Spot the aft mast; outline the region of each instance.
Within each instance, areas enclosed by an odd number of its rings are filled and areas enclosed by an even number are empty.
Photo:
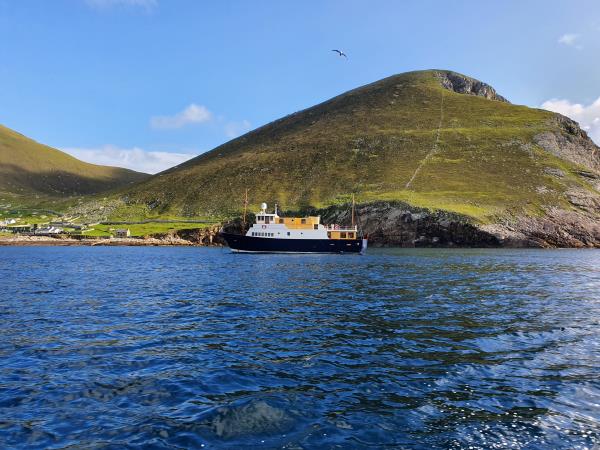
[[[245,192],[244,204],[243,223],[243,231],[247,230],[246,229],[246,218],[247,214],[248,198],[248,189],[246,189]]]
[[[354,227],[355,225],[355,196],[353,192],[352,196],[352,200],[351,219],[351,226]]]

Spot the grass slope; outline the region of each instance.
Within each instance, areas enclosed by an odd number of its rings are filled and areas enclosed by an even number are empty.
[[[358,202],[381,200],[402,200],[416,206],[452,211],[470,216],[483,222],[508,214],[539,214],[546,205],[568,206],[563,194],[572,186],[585,184],[576,174],[578,167],[547,152],[535,144],[535,136],[543,132],[560,132],[553,113],[457,92],[441,87],[438,71],[420,71],[393,76],[343,94],[323,103],[273,122],[174,168],[153,177],[125,192],[128,204],[149,214],[185,216],[217,216],[239,212],[245,188],[249,188],[252,205],[277,202],[285,209],[326,206],[347,201],[350,193],[356,193]],[[567,175],[560,180],[548,174],[548,168],[561,169]]]
[[[0,195],[7,201],[11,200],[17,203],[33,204],[63,200],[72,196],[94,194],[122,187],[147,178],[148,175],[126,169],[96,165],[83,162],[63,152],[36,142],[14,131],[0,125]]]

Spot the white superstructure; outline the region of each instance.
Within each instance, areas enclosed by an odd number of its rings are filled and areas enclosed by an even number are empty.
[[[294,217],[279,217],[276,206],[274,213],[266,213],[267,205],[263,202],[260,212],[256,214],[256,223],[247,231],[246,236],[266,238],[283,239],[356,239],[358,236],[358,231],[356,226],[350,227],[341,227],[337,225],[332,225],[326,226],[320,223],[320,216]]]

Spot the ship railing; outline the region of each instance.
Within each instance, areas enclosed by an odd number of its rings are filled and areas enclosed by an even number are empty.
[[[341,226],[337,224],[332,224],[326,226],[327,231],[335,231],[350,232],[354,232],[358,231],[356,226],[351,227],[345,226]]]

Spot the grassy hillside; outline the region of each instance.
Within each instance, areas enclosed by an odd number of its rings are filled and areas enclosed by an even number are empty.
[[[63,152],[38,143],[6,127],[0,126],[0,197],[6,200],[14,200],[18,203],[31,204],[49,202],[53,200],[62,201],[69,197],[103,192],[128,185],[134,182],[146,179],[148,175],[121,168],[95,165],[83,162]]]
[[[574,186],[593,190],[578,173],[583,167],[539,146],[537,138],[545,133],[560,136],[569,134],[555,113],[509,104],[488,86],[467,77],[444,71],[423,71],[396,75],[346,93],[313,107],[288,116],[262,127],[179,166],[152,177],[124,192],[128,207],[144,214],[187,216],[217,216],[239,212],[245,188],[249,188],[251,203],[255,206],[264,200],[271,204],[277,201],[283,208],[321,207],[347,201],[352,192],[360,203],[381,200],[402,200],[412,205],[461,213],[484,222],[506,215],[540,214],[549,204],[569,208],[565,192]],[[470,95],[460,83],[475,86]]]

